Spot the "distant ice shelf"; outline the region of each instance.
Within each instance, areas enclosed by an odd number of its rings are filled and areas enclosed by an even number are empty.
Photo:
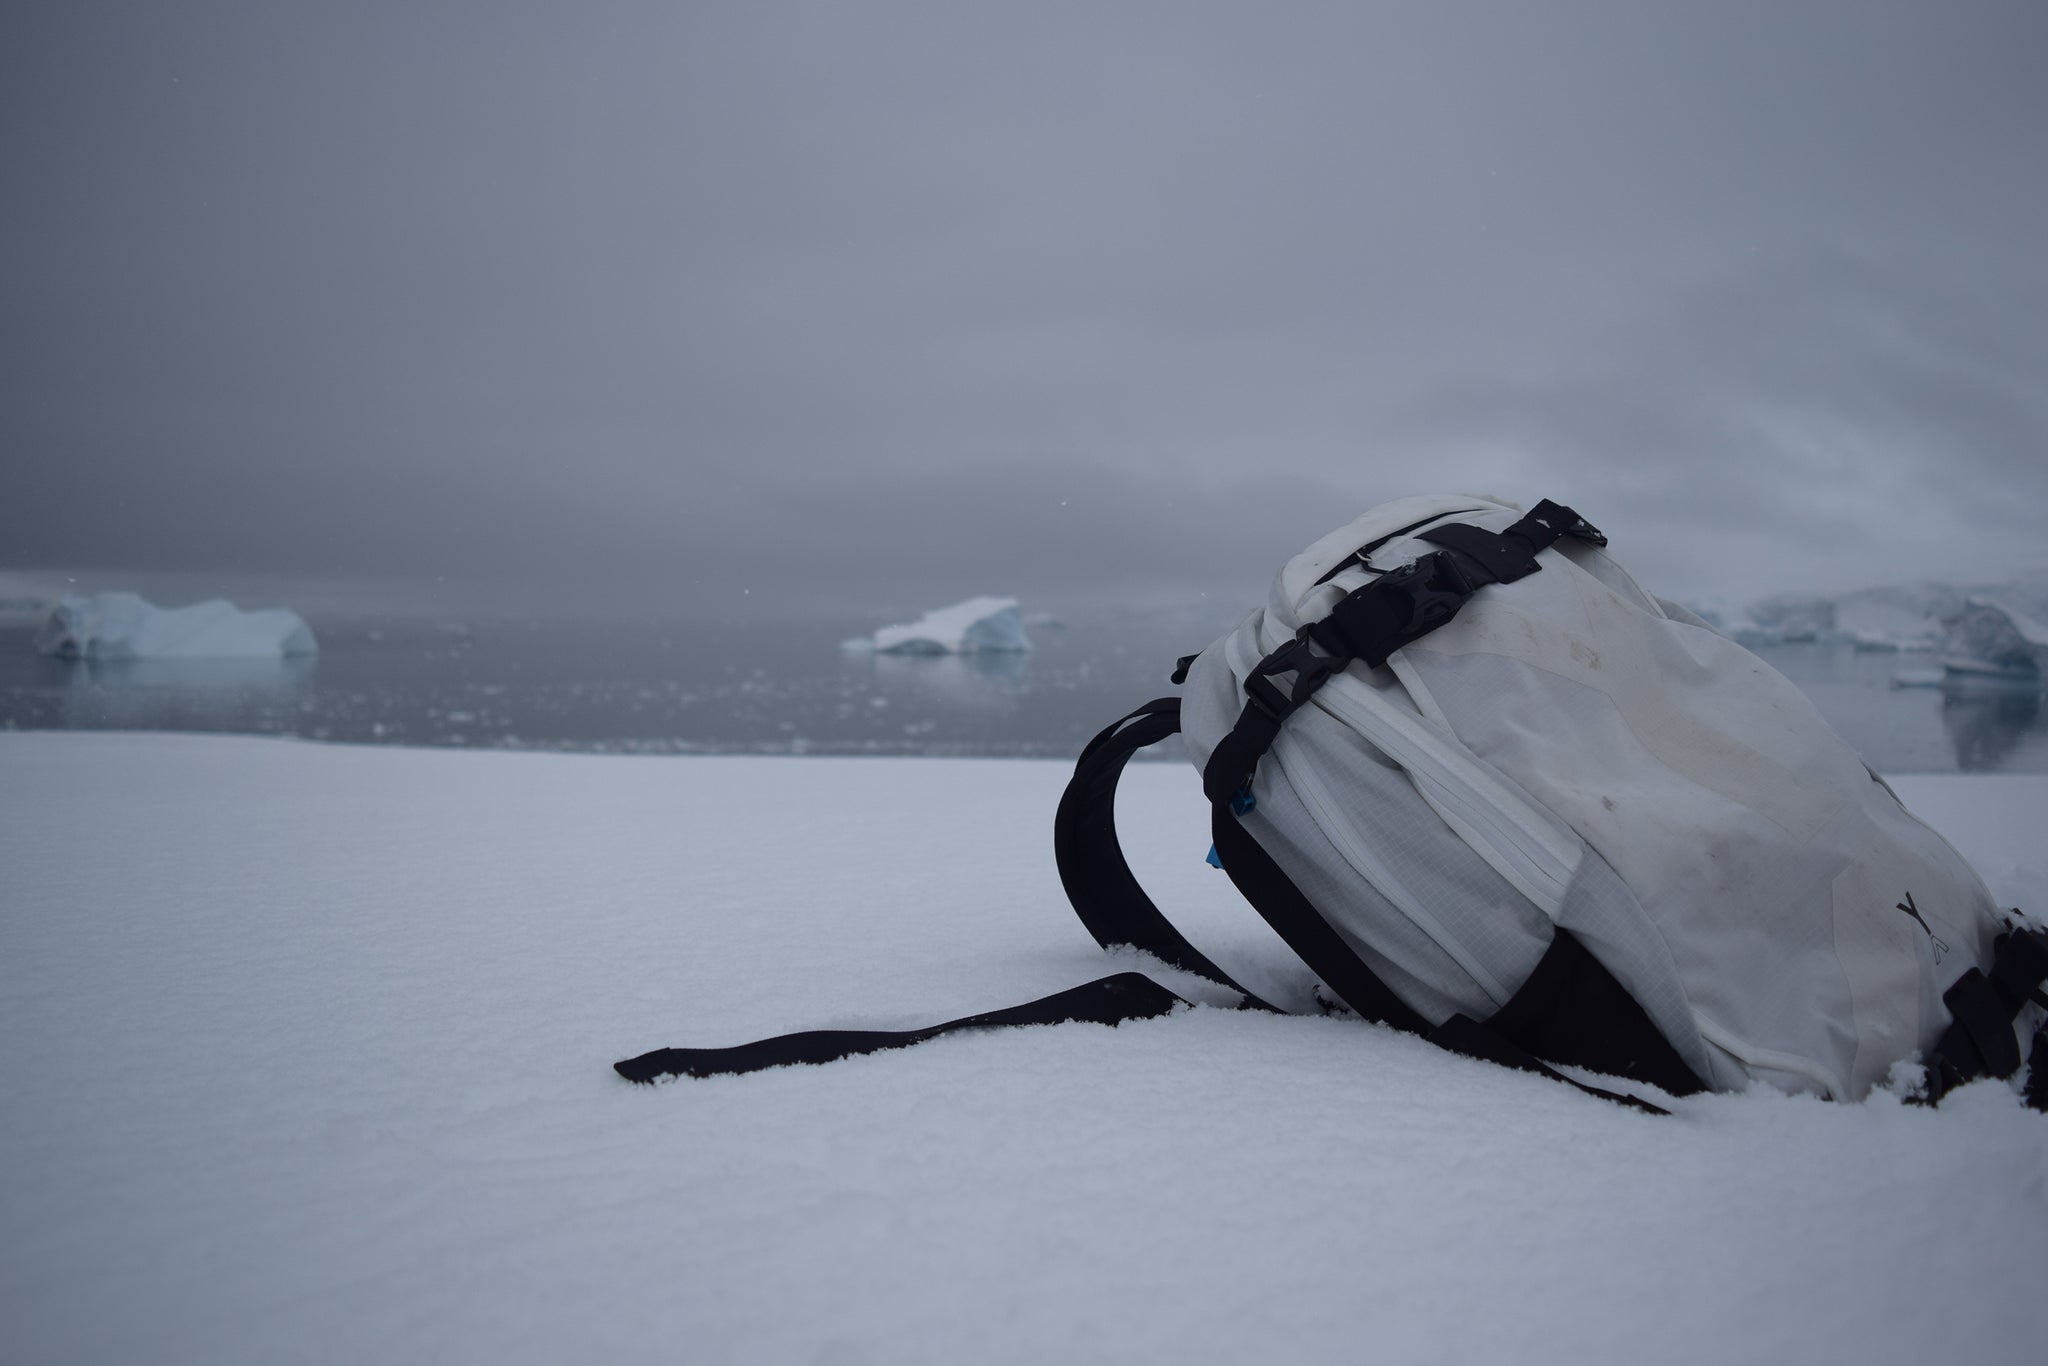
[[[1016,598],[979,596],[927,613],[916,622],[882,627],[871,636],[842,641],[842,648],[850,652],[901,655],[938,655],[1025,652],[1032,648]]]
[[[113,592],[88,596],[68,595],[58,602],[36,636],[36,648],[46,656],[103,661],[179,659],[264,658],[315,654],[318,646],[310,627],[296,612],[281,608],[246,611],[225,600],[215,599],[176,608],[158,607],[136,593]]]
[[[2048,574],[2036,573],[1997,585],[1962,586],[1932,581],[1868,588],[1834,596],[1786,592],[1743,605],[1694,608],[1716,629],[1750,647],[1806,643],[1849,645],[1863,651],[1936,652],[2022,670],[2041,657],[2048,637]]]

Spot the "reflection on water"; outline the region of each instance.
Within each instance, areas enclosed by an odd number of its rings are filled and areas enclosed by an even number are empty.
[[[2037,689],[2009,688],[1945,688],[1942,693],[1941,719],[1953,745],[1957,767],[1964,771],[1998,770],[2021,751],[2032,736],[2038,743],[2042,730],[2042,695]]]
[[[1015,651],[991,652],[951,655],[904,655],[879,653],[848,657],[853,668],[866,663],[877,686],[889,693],[949,698],[963,705],[977,707],[1004,706],[1029,687],[1031,653]]]
[[[630,628],[585,623],[321,621],[322,654],[288,660],[65,662],[35,656],[28,632],[0,632],[0,728],[203,730],[290,734],[349,742],[661,752],[696,751],[1073,756],[1092,733],[1134,706],[1168,691],[1165,675],[1175,657],[1212,640],[1228,622],[1134,616],[1093,621],[1070,618],[1069,630],[1042,633],[1033,652],[930,657],[842,654],[850,624],[686,623]],[[1759,651],[1804,690],[1833,725],[1881,772],[2048,771],[2048,712],[2038,691],[1894,688],[1892,675],[1930,660],[1807,643]]]
[[[187,689],[207,693],[259,692],[295,688],[312,680],[318,656],[303,654],[277,657],[105,660],[92,658],[56,662],[70,673],[69,684],[76,689],[107,688],[128,690],[151,689]]]
[[[2042,715],[2039,695],[2031,690],[1964,690],[1953,687],[1894,686],[1895,676],[1926,674],[1936,663],[1929,655],[1857,650],[1850,646],[1808,643],[1767,647],[1756,652],[1803,690],[1830,723],[1876,768],[1883,772],[2004,771],[2048,772],[2048,719]]]
[[[317,656],[297,655],[288,657],[137,660],[42,660],[38,672],[46,686],[56,724],[61,728],[238,731],[290,731],[314,682]]]
[[[660,752],[764,752],[1072,755],[1109,718],[1162,691],[1172,656],[1221,630],[1208,621],[1169,627],[1156,647],[1135,642],[1125,622],[1052,632],[1037,651],[930,657],[843,654],[849,623],[677,622],[635,626],[531,621],[441,622],[320,620],[321,654],[285,670],[251,674],[244,660],[211,680],[145,668],[120,672],[41,658],[32,653],[29,632],[0,632],[0,728],[234,730],[356,742]]]

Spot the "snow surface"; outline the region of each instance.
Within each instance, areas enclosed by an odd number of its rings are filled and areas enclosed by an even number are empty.
[[[1032,648],[1016,598],[979,596],[927,613],[916,622],[882,627],[871,636],[844,641],[844,648],[856,651],[869,650],[883,654],[928,655],[1025,652]]]
[[[1111,971],[1065,906],[1048,846],[1065,764],[1016,761],[612,757],[334,747],[226,736],[0,733],[0,1359],[12,1362],[1629,1362],[2030,1360],[2039,1353],[2040,1237],[2048,1225],[2048,1120],[1983,1082],[1928,1112],[1881,1094],[1855,1107],[1765,1093],[1687,1098],[1656,1119],[1358,1022],[1197,1009],[1157,1021],[974,1034],[829,1066],[639,1088],[615,1078],[610,1062],[663,1044],[729,1044],[800,1027],[908,1026],[1029,999]],[[1133,766],[1121,810],[1133,866],[1195,938],[1263,983],[1303,976],[1210,868],[1196,775],[1165,763]],[[1937,777],[1894,783],[2014,902],[2048,900],[2048,777]]]
[[[285,609],[243,610],[220,598],[176,608],[158,607],[135,593],[111,592],[89,596],[67,595],[58,602],[35,639],[38,650],[47,655],[108,661],[296,656],[316,653],[317,645],[309,626],[295,613]]]

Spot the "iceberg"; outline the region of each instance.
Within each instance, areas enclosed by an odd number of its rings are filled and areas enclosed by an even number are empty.
[[[1946,636],[1944,623],[1954,619],[1964,608],[1964,596],[1948,584],[1928,583],[1859,590],[1845,595],[1836,602],[1836,634],[1861,651],[1921,651],[1938,649]]]
[[[137,594],[117,592],[89,596],[67,595],[56,604],[34,640],[39,653],[62,658],[102,661],[284,657],[315,654],[318,647],[311,629],[297,613],[284,609],[241,610],[229,601],[215,599],[177,608],[158,607]]]
[[[1767,644],[1812,643],[1836,629],[1836,608],[1833,601],[1819,596],[1790,593],[1782,593],[1750,604],[1746,622],[1735,624],[1735,638],[1744,645]]]
[[[1972,596],[1950,625],[1943,667],[1950,680],[1960,682],[1994,682],[2038,687],[2048,675],[2048,625],[2034,615],[2031,604],[2015,601],[2015,594],[2001,598]]]
[[[1785,592],[1741,607],[1699,611],[1710,627],[1751,648],[1793,644],[1848,645],[1859,651],[1920,652],[1951,648],[1951,629],[1973,601],[1981,599],[2004,607],[2040,594],[2025,580],[1995,588],[1967,589],[1932,580],[1854,590],[1837,596]],[[2041,603],[2027,611],[2039,618]]]
[[[916,622],[882,627],[871,636],[844,641],[842,649],[880,654],[938,656],[942,655],[1027,652],[1032,648],[1016,598],[981,596],[929,612]]]

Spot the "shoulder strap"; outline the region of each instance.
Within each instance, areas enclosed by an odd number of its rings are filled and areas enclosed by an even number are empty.
[[[1021,1005],[967,1017],[921,1029],[901,1031],[830,1030],[800,1032],[727,1048],[664,1048],[613,1064],[616,1072],[630,1082],[650,1083],[662,1076],[706,1077],[743,1074],[777,1066],[824,1063],[847,1057],[907,1047],[956,1031],[1082,1021],[1114,1026],[1126,1020],[1159,1017],[1188,1002],[1141,974],[1127,971]]]
[[[1168,697],[1148,702],[1105,728],[1084,748],[1057,809],[1054,825],[1055,858],[1064,888],[1079,919],[1102,948],[1129,946],[1151,953],[1167,963],[1237,991],[1257,1008],[1276,1009],[1250,992],[1188,942],[1152,902],[1130,870],[1116,834],[1114,808],[1116,789],[1129,758],[1138,750],[1180,731],[1180,698]]]
[[[1521,990],[1486,1023],[1458,1014],[1435,1028],[1394,992],[1313,906],[1241,822],[1257,804],[1227,801],[1211,808],[1216,858],[1245,898],[1328,988],[1359,1016],[1425,1037],[1448,1051],[1538,1073],[1590,1094],[1654,1113],[1666,1113],[1648,1101],[1581,1083],[1538,1060],[1536,1049],[1555,1060],[1649,1082],[1681,1096],[1703,1089],[1633,999],[1575,939],[1561,930]],[[1150,702],[1104,729],[1084,750],[1056,817],[1055,843],[1062,880],[1079,917],[1103,947],[1130,945],[1241,992],[1253,1006],[1273,1010],[1195,950],[1155,906],[1132,875],[1116,837],[1114,793],[1129,754],[1178,730],[1178,699]]]
[[[1393,992],[1308,901],[1226,804],[1212,808],[1212,834],[1220,864],[1244,897],[1331,991],[1363,1018],[1426,1036],[1431,1030],[1426,1021]]]

